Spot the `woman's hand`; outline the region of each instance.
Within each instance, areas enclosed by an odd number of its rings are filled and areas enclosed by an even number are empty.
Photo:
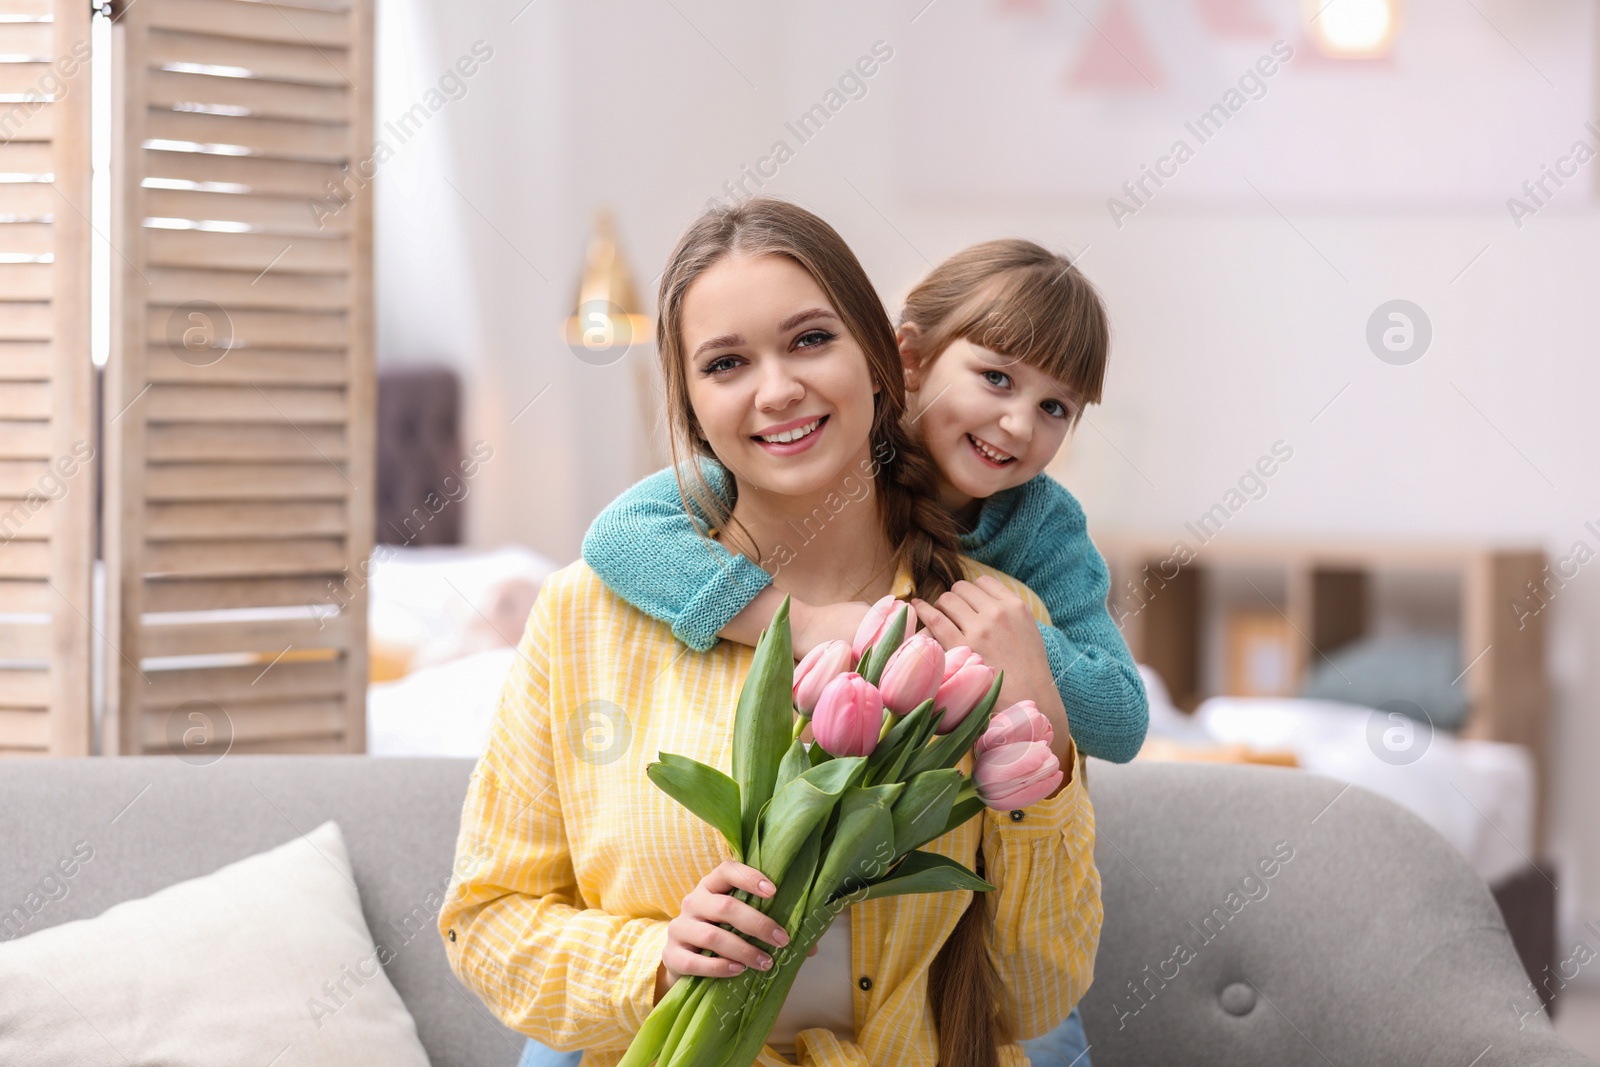
[[[790,938],[773,919],[729,894],[737,888],[766,899],[774,895],[775,887],[755,868],[729,858],[707,874],[683,900],[679,915],[670,921],[656,984],[657,1000],[682,976],[689,975],[724,977],[740,973],[748,966],[768,971],[772,965],[771,957],[738,935],[738,930],[776,947],[788,945]],[[716,955],[702,955],[701,949],[711,949]],[[734,926],[734,931],[721,928],[721,922]]]

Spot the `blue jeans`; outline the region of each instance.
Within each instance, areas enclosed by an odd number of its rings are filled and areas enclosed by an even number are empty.
[[[1032,1067],[1090,1067],[1090,1061],[1086,1054],[1088,1046],[1079,1011],[1075,1008],[1069,1017],[1056,1029],[1038,1038],[1022,1042]],[[533,1039],[529,1039],[517,1067],[576,1067],[582,1057],[582,1052],[559,1052],[552,1050]]]

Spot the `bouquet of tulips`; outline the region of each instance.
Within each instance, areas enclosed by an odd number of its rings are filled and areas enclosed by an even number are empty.
[[[1052,726],[1029,700],[994,714],[1003,676],[965,646],[946,651],[927,634],[918,634],[908,606],[890,596],[873,605],[852,643],[826,642],[793,667],[787,597],[760,640],[739,698],[734,725],[732,777],[700,762],[664,752],[646,771],[658,787],[723,834],[737,859],[763,872],[777,890],[767,899],[736,890],[736,897],[774,918],[792,938],[782,949],[757,941],[774,960],[771,970],[728,977],[682,976],[656,1004],[618,1067],[750,1067],[763,1047],[803,961],[840,911],[852,903],[897,894],[995,888],[960,863],[918,848],[964,823],[987,806],[1003,810],[1026,806],[1057,790],[1064,773],[1051,748]],[[969,750],[975,754],[971,778],[955,766]],[[809,720],[816,740],[809,747],[799,738]]]

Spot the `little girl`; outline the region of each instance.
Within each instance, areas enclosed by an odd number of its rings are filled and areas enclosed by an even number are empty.
[[[910,292],[896,334],[907,378],[907,422],[938,467],[939,500],[963,528],[962,552],[1025,583],[1045,602],[1053,624],[1038,624],[1056,687],[1067,710],[1071,734],[1082,752],[1116,762],[1128,762],[1142,746],[1148,719],[1147,697],[1131,656],[1107,609],[1108,571],[1088,536],[1083,508],[1065,488],[1043,472],[1089,403],[1099,403],[1109,344],[1104,310],[1092,286],[1071,263],[1028,240],[1003,239],[976,244],[946,259]],[[818,508],[789,541],[761,546],[762,566],[704,536],[707,514],[669,468],[633,486],[594,521],[583,542],[583,559],[614,592],[671,627],[680,641],[702,652],[722,637],[753,646],[781,598],[771,577],[857,496],[847,484],[826,511]],[[965,645],[996,660],[1020,614],[1034,628],[1024,606],[993,578],[958,582],[932,605],[914,599],[919,619],[945,648]],[[854,602],[816,608],[792,599],[791,614],[796,658],[828,639],[851,640],[868,606]],[[1034,1062],[1089,1067],[1077,1010],[1059,1029],[1026,1045]],[[709,459],[701,464],[706,483],[726,500],[729,474]],[[781,436],[803,437],[814,428],[801,426]]]

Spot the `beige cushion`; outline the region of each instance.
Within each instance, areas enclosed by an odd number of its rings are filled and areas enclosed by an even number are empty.
[[[300,838],[140,899],[117,904],[93,919],[67,922],[0,945],[0,1064],[59,1067],[132,1063],[182,1067],[341,1067],[357,1063],[428,1067],[412,1018],[387,977],[365,920],[338,824],[328,821]]]

